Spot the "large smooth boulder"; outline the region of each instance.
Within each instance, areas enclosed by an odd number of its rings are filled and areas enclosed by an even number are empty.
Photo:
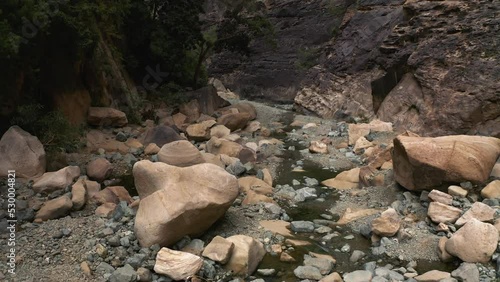
[[[491,137],[458,135],[432,138],[400,136],[394,139],[393,161],[395,180],[404,187],[410,190],[429,190],[450,183],[458,183],[466,181],[470,181],[476,183],[483,183],[487,180],[494,165],[500,154],[500,139]]]
[[[256,269],[258,265],[263,258],[266,252],[262,243],[255,239],[251,237],[244,235],[236,235],[226,238],[227,241],[232,242],[234,246],[231,257],[228,262],[225,266],[226,269],[233,271],[233,274],[238,275],[247,276],[252,274]]]
[[[199,235],[205,231],[226,212],[238,195],[238,183],[235,177],[231,175],[222,168],[212,164],[206,163],[183,168],[169,165],[161,162],[155,163],[145,160],[136,163],[133,168],[134,181],[141,200],[135,221],[135,232],[139,241],[142,246],[149,246],[156,244],[163,246],[168,246],[174,243],[186,235],[193,236]]]
[[[143,144],[148,144],[153,143],[160,147],[168,143],[180,140],[185,140],[185,138],[181,137],[177,131],[173,128],[169,126],[164,125],[160,125],[146,131],[138,140]]]
[[[33,136],[19,127],[17,126],[12,126],[5,132],[0,141],[0,168],[0,177],[7,177],[7,170],[15,170],[17,177],[30,178],[38,177],[45,173],[46,167],[46,154],[43,146],[37,137]]]
[[[446,242],[445,247],[446,251],[452,255],[459,257],[462,260],[466,262],[477,263],[487,263],[491,258],[497,247],[499,236],[497,229],[492,224],[484,223],[473,218],[471,219],[461,228]]]
[[[74,179],[80,176],[80,168],[77,166],[69,166],[59,170],[55,172],[49,172],[45,173],[38,179],[37,179],[33,185],[33,189],[38,193],[50,193],[57,190],[64,189],[74,181]]]
[[[158,161],[171,165],[181,167],[185,167],[197,164],[203,163],[206,161],[200,151],[192,144],[186,140],[179,140],[181,141],[176,141],[166,144],[162,147],[158,153]]]
[[[125,113],[121,111],[112,108],[104,107],[90,107],[88,112],[87,121],[90,125],[99,126],[124,127],[123,126],[127,125],[128,121]]]

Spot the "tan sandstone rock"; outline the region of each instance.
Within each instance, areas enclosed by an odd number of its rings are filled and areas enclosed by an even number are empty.
[[[455,224],[459,226],[463,225],[473,218],[483,222],[493,222],[495,214],[495,209],[494,209],[487,205],[483,203],[479,202],[475,202],[471,207],[471,208],[464,213],[456,222]]]
[[[327,154],[329,153],[328,146],[328,145],[320,141],[311,141],[309,147],[309,151],[312,153]]]
[[[428,194],[429,199],[430,199],[435,202],[439,202],[446,205],[451,205],[453,201],[453,196],[450,195],[435,189]]]
[[[112,172],[112,165],[107,159],[103,158],[97,158],[87,164],[86,171],[89,178],[100,182],[104,181],[107,177],[109,177]]]
[[[198,256],[185,252],[173,250],[166,248],[162,248],[157,254],[154,269],[155,273],[166,275],[173,279],[177,281],[181,280],[185,280],[189,277],[191,277],[197,273],[201,268],[203,264],[203,260]]]
[[[453,223],[460,217],[461,213],[461,209],[457,208],[437,202],[431,202],[429,205],[428,212],[427,216],[428,215],[431,220],[436,223]]]
[[[497,247],[499,235],[497,229],[492,224],[484,223],[475,219],[471,219],[462,227],[456,232],[453,235],[446,243],[445,247],[446,251],[452,255],[459,257],[462,260],[466,262],[477,263],[487,263],[491,258]]]
[[[353,169],[339,173],[335,178],[325,180],[320,184],[330,187],[335,188],[340,190],[353,189],[358,187],[359,185],[359,180],[360,168],[353,168]]]
[[[72,207],[75,210],[79,210],[85,205],[86,201],[86,194],[85,182],[83,179],[79,179],[78,181],[73,184],[71,192],[72,192],[72,196],[71,200],[73,204]]]
[[[128,121],[126,116],[124,112],[112,108],[100,107],[90,107],[88,113],[87,121],[90,125],[99,126],[103,126],[122,127],[127,125]]]
[[[432,270],[419,275],[414,277],[415,280],[419,282],[438,282],[444,279],[450,278],[451,276],[451,274],[450,273],[437,270]]]
[[[235,131],[240,129],[244,129],[248,124],[252,117],[249,113],[231,113],[223,115],[216,120],[219,125],[223,125],[231,130],[231,131]]]
[[[144,152],[147,155],[152,155],[157,154],[160,150],[161,148],[154,143],[150,143],[145,147]]]
[[[223,264],[227,263],[232,253],[235,244],[231,242],[220,236],[215,236],[212,240],[206,247],[203,251],[202,255],[216,262]]]
[[[37,179],[33,185],[34,190],[39,193],[49,193],[58,190],[64,189],[74,181],[74,179],[80,176],[80,168],[77,166],[69,166],[59,170],[55,172],[48,172],[44,173],[41,177]]]
[[[252,274],[256,269],[258,265],[263,258],[266,252],[262,243],[255,239],[251,237],[244,235],[235,235],[226,239],[234,244],[234,248],[230,259],[225,266],[226,269],[233,271],[233,274],[238,275],[247,276]]]
[[[73,205],[72,200],[66,195],[62,196],[46,202],[44,204],[36,214],[35,219],[44,221],[61,217],[66,216],[70,211]]]
[[[141,200],[135,221],[135,232],[141,246],[150,246],[157,243],[163,246],[171,245],[184,236],[188,235],[193,236],[198,235],[205,231],[217,220],[222,216],[236,198],[238,194],[238,183],[235,177],[231,175],[222,168],[212,164],[205,163],[183,168],[173,166],[159,162],[155,163],[145,160],[136,163],[133,168],[135,184]]]
[[[491,182],[481,190],[481,196],[485,198],[500,198],[500,180],[495,180]]]
[[[194,124],[189,125],[186,129],[186,132],[190,140],[201,141],[205,141],[210,139],[210,133],[211,127],[215,125],[216,121],[212,120],[209,120]]]
[[[188,141],[184,140],[179,140],[164,145],[161,149],[158,154],[158,161],[171,165],[181,167],[186,167],[198,164],[204,163],[205,161],[200,151],[192,144]]]
[[[393,161],[395,177],[396,181],[404,187],[410,190],[429,190],[435,187],[451,182],[459,183],[465,181],[470,181],[476,183],[484,183],[488,178],[493,166],[500,155],[500,139],[491,137],[458,135],[454,136],[446,136],[433,138],[423,137],[408,137],[399,135],[394,141]]]
[[[212,137],[207,143],[206,146],[207,152],[217,155],[226,155],[231,157],[238,158],[244,164],[248,162],[254,162],[256,159],[256,152],[251,149],[234,142],[216,137]]]
[[[16,174],[16,177],[31,178],[35,178],[40,176],[45,173],[46,165],[46,154],[43,146],[37,137],[33,136],[19,127],[17,126],[12,126],[4,134],[0,140],[0,167],[0,177],[6,177],[8,170],[15,170]]]
[[[389,208],[381,214],[381,216],[377,218],[372,221],[372,231],[376,234],[380,236],[390,237],[395,235],[398,231],[401,223],[401,219],[397,212],[393,208]]]

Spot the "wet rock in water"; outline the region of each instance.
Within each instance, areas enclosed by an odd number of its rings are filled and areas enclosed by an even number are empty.
[[[493,225],[479,221],[475,219],[471,219],[461,228],[446,242],[445,247],[446,251],[452,255],[456,256],[466,262],[470,262],[474,263],[479,262],[484,263],[488,262],[495,251],[496,250],[499,236],[499,232]]]
[[[328,145],[320,141],[311,141],[309,147],[309,152],[313,153],[324,154],[329,154]]]
[[[184,140],[176,141],[164,145],[159,152],[158,157],[159,161],[171,165],[181,167],[186,167],[198,164],[204,163],[205,161],[200,151],[192,144],[188,141]]]
[[[314,230],[314,223],[309,221],[293,221],[290,223],[290,227],[293,232],[299,232],[297,233],[306,232],[313,232]]]
[[[19,127],[17,126],[11,126],[4,134],[0,140],[0,154],[3,158],[0,158],[0,177],[6,177],[9,170],[15,170],[17,177],[30,178],[35,178],[40,176],[45,173],[46,167],[46,156],[44,148],[42,144],[37,137],[33,136]]]
[[[451,182],[459,182],[468,181],[480,183],[485,183],[494,165],[500,154],[500,139],[491,137],[458,135],[454,136],[446,136],[433,138],[423,137],[410,137],[400,135],[394,141],[393,161],[395,178],[397,182],[407,189],[412,190],[427,190]]]
[[[80,168],[77,166],[69,166],[59,170],[55,172],[47,172],[42,175],[39,179],[37,179],[33,185],[33,189],[38,193],[49,193],[53,192],[57,190],[63,190],[73,182],[75,178],[80,177]]]
[[[451,276],[456,278],[460,281],[469,282],[480,281],[479,276],[479,270],[476,264],[464,262],[458,268],[453,271],[452,270]]]
[[[86,169],[87,176],[92,180],[94,180],[100,182],[104,181],[105,179],[109,177],[112,172],[112,165],[107,159],[103,158],[98,158],[88,163]]]
[[[304,255],[304,266],[311,266],[316,268],[319,270],[321,275],[325,275],[330,273],[334,266],[334,265],[331,259],[315,257],[312,257],[308,255]]]
[[[372,221],[372,232],[380,236],[388,237],[393,236],[398,232],[401,223],[401,219],[397,212],[393,208],[389,208],[381,214],[381,216],[377,218]]]
[[[365,257],[366,254],[362,251],[358,250],[354,250],[351,255],[349,261],[353,263],[357,262],[364,257]]]
[[[295,276],[300,279],[306,279],[319,280],[323,278],[323,274],[322,276],[318,268],[311,266],[299,266],[293,271]]]
[[[438,202],[447,205],[451,205],[453,201],[453,196],[445,193],[435,189],[431,191],[430,191],[428,195],[428,198],[435,202]]]
[[[234,235],[226,239],[234,244],[234,246],[231,257],[225,266],[226,269],[233,271],[233,274],[237,275],[246,276],[251,275],[256,269],[258,265],[263,258],[266,252],[262,243],[251,237],[244,235]]]
[[[172,166],[162,163],[154,163],[144,160],[137,163],[133,169],[135,184],[141,200],[135,220],[135,230],[137,238],[142,246],[149,246],[156,244],[167,246],[174,243],[185,235],[194,235],[202,233],[210,227],[214,222],[220,218],[231,205],[238,195],[238,183],[235,177],[231,175],[221,168],[212,164],[201,164],[183,168]]]
[[[38,220],[45,221],[50,219],[54,219],[65,216],[69,213],[73,205],[71,199],[66,195],[57,198],[46,202],[44,204],[36,214],[35,219]]]
[[[146,131],[139,139],[142,144],[148,144],[153,143],[160,147],[164,145],[172,142],[181,140],[185,140],[185,138],[181,137],[177,131],[169,126],[164,125],[160,125]]]
[[[365,270],[358,270],[351,272],[344,275],[343,280],[344,278],[344,282],[362,282],[371,281],[372,277],[373,277],[372,272]]]
[[[495,209],[494,209],[487,205],[483,203],[479,202],[475,202],[471,207],[471,208],[464,213],[455,223],[457,226],[461,226],[468,222],[470,219],[474,218],[480,221],[487,222],[492,222],[494,218],[495,214]]]
[[[451,277],[450,273],[437,270],[432,270],[419,275],[414,277],[415,280],[419,282],[438,282],[444,279],[447,279]]]
[[[231,242],[220,236],[215,236],[212,240],[206,247],[203,251],[202,255],[216,262],[223,264],[227,263],[231,255],[232,251],[234,247],[234,243]]]
[[[123,126],[127,125],[128,121],[126,116],[124,112],[112,108],[102,107],[90,107],[88,112],[87,121],[90,125],[99,126],[124,127]]]
[[[500,180],[495,180],[491,182],[481,190],[481,196],[485,198],[500,198]]]
[[[353,169],[339,173],[335,178],[325,180],[320,184],[330,187],[335,188],[340,190],[353,189],[358,187],[359,185],[360,168],[353,168]]]
[[[184,280],[189,277],[195,275],[201,268],[203,264],[203,260],[198,256],[189,253],[178,251],[173,250],[166,248],[162,248],[157,254],[154,269],[155,273],[166,275],[175,280]]]
[[[306,188],[303,188],[296,190],[296,194],[294,198],[295,201],[297,202],[301,202],[312,199],[316,199],[318,197],[316,193],[316,189],[308,187],[304,187]]]
[[[432,221],[436,223],[454,223],[460,216],[463,210],[450,206],[437,202],[431,202],[429,205],[428,214],[427,214]]]

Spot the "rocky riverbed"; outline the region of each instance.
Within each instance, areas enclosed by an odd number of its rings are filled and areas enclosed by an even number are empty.
[[[498,245],[500,182],[499,164],[500,140],[495,138],[452,136],[430,139],[418,137],[410,132],[393,132],[391,124],[377,121],[348,123],[297,115],[286,105],[271,106],[245,101],[231,100],[232,106],[214,96],[203,102],[194,100],[173,111],[167,108],[155,108],[155,120],[146,120],[140,125],[129,124],[124,114],[116,110],[101,108],[91,111],[86,139],[87,146],[80,153],[64,155],[59,161],[49,160],[50,172],[46,172],[45,154],[35,138],[17,127],[11,128],[0,141],[0,149],[4,156],[1,167],[13,168],[20,177],[16,178],[16,241],[15,276],[10,274],[5,255],[0,266],[0,281],[358,281],[494,281],[499,273],[496,262],[500,257]],[[3,253],[8,254],[7,211],[8,181],[2,184],[1,242]],[[16,156],[24,162],[13,162]]]

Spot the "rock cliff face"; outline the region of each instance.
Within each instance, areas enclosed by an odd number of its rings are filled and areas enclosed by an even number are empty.
[[[276,25],[278,49],[264,49],[258,41],[253,43],[253,54],[244,61],[235,62],[224,58],[226,54],[213,58],[212,74],[222,78],[223,82],[244,97],[265,97],[270,100],[289,101],[293,96],[297,109],[327,118],[377,118],[394,123],[396,130],[411,130],[422,135],[473,134],[500,136],[500,49],[498,36],[500,32],[500,0],[446,1],[388,0],[360,0],[356,1],[276,1],[267,5],[270,19]],[[305,71],[296,65],[301,60],[300,47],[307,47],[311,50],[318,50],[316,66]],[[322,31],[329,28],[329,32]]]

